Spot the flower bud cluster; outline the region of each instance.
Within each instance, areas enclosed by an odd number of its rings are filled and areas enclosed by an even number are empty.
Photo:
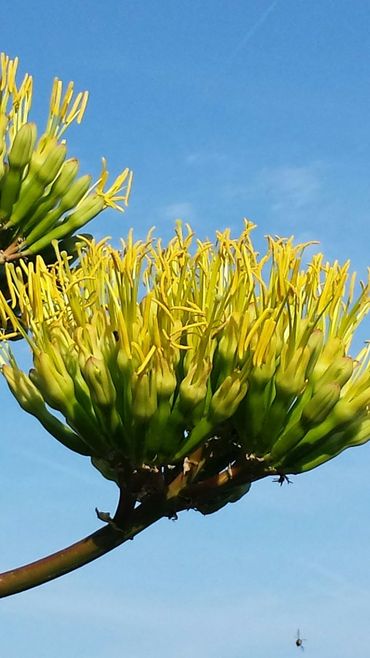
[[[0,257],[0,264],[24,257],[32,257],[50,248],[52,240],[63,240],[73,248],[72,235],[108,206],[123,211],[122,203],[127,207],[132,181],[132,172],[126,168],[106,190],[108,175],[104,158],[100,179],[93,185],[91,175],[79,175],[79,161],[75,158],[67,158],[67,146],[62,136],[73,120],[80,124],[86,108],[88,97],[87,91],[74,94],[74,85],[71,81],[64,90],[61,80],[54,79],[46,128],[38,139],[37,126],[28,120],[32,102],[32,77],[27,74],[18,87],[16,80],[18,59],[12,60],[3,53],[0,57]]]
[[[370,308],[369,283],[363,284],[356,298],[354,277],[348,277],[348,265],[327,264],[320,253],[303,265],[304,244],[294,245],[292,239],[269,238],[266,253],[260,258],[251,241],[252,223],[247,222],[239,238],[231,238],[229,230],[217,234],[217,242],[195,240],[191,228],[177,224],[175,237],[165,246],[150,234],[145,241],[134,242],[131,232],[118,251],[105,241],[81,245],[78,266],[72,267],[65,253],[57,251],[58,264],[48,269],[41,258],[27,269],[8,265],[8,284],[14,304],[19,307],[33,354],[34,366],[28,375],[19,370],[13,358],[2,368],[9,385],[22,406],[46,426],[45,413],[55,409],[66,418],[62,428],[54,427],[52,434],[75,451],[89,454],[104,473],[122,461],[134,467],[177,465],[216,436],[235,452],[235,444],[246,459],[251,455],[279,473],[305,472],[333,457],[346,448],[370,440],[370,396],[369,345],[354,357],[349,356],[354,331]],[[11,316],[16,327],[21,326],[3,298],[0,311]]]

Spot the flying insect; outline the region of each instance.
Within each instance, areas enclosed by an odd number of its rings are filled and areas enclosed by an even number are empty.
[[[305,638],[301,638],[300,635],[300,631],[298,628],[297,633],[297,635],[295,643],[297,647],[301,648],[302,651],[304,651],[303,641],[304,642],[306,641]]]

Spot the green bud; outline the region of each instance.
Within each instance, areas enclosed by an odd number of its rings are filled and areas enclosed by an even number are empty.
[[[59,240],[68,236],[92,219],[104,209],[105,202],[103,198],[98,195],[88,195],[79,205],[74,212],[67,216],[63,222],[48,232],[31,245],[26,245],[26,249],[22,252],[24,256],[38,253],[51,244],[52,240]]]
[[[168,400],[173,394],[176,388],[177,382],[175,374],[169,365],[166,359],[161,359],[159,367],[156,368],[155,373],[155,386],[157,393],[158,399]]]
[[[132,415],[135,420],[140,423],[145,423],[152,417],[156,410],[157,406],[156,392],[153,386],[148,373],[144,372],[138,377],[134,387],[132,405]]]
[[[63,193],[67,190],[77,174],[78,168],[78,159],[69,159],[62,165],[61,170],[47,194],[40,199],[34,208],[30,213],[30,217],[26,221],[22,222],[22,229],[23,237],[29,236],[33,228],[39,226],[45,219],[58,202]],[[58,211],[58,217],[61,215]]]
[[[49,233],[62,215],[80,201],[82,197],[87,191],[91,182],[91,177],[87,175],[74,182],[68,191],[61,199],[57,207],[46,214],[42,220],[26,235],[25,244],[30,245],[41,238],[45,234]]]
[[[104,199],[99,195],[93,194],[84,198],[77,207],[75,211],[66,218],[66,225],[70,226],[70,230],[74,231],[87,223],[103,210],[105,205]]]
[[[324,340],[324,336],[323,331],[319,329],[312,330],[312,332],[307,341],[307,347],[310,353],[310,355],[306,370],[306,378],[310,378],[311,374],[322,351]]]
[[[16,370],[8,365],[3,365],[1,370],[3,375],[4,375],[9,387],[22,408],[29,413],[36,415],[44,405],[44,399],[39,391],[28,376],[20,370]]]
[[[52,415],[47,409],[43,398],[39,391],[28,376],[20,370],[15,370],[9,366],[4,365],[2,371],[10,389],[20,405],[23,409],[37,418],[49,434],[53,435],[56,438],[65,446],[78,453],[84,455],[89,455],[91,451],[87,447],[81,437],[59,420]]]
[[[92,400],[100,407],[113,407],[116,399],[116,392],[112,382],[111,377],[104,361],[93,356],[90,356],[81,369],[82,374],[89,388]]]
[[[10,167],[16,169],[22,169],[29,163],[36,140],[37,134],[36,125],[32,123],[27,123],[22,125],[18,132],[15,134],[13,142],[8,155]]]
[[[35,170],[35,175],[38,179],[43,185],[45,187],[52,182],[58,173],[64,161],[66,156],[67,148],[65,144],[61,143],[51,149],[43,163],[39,169]]]
[[[291,451],[303,441],[306,440],[306,436],[315,431],[315,440],[317,440],[326,432],[331,430],[333,423],[333,410],[340,396],[340,386],[335,383],[325,384],[325,385],[314,394],[309,401],[304,404],[301,416],[295,423],[289,424],[280,435],[272,447],[269,456],[270,462],[276,465],[289,458]]]
[[[145,448],[144,461],[151,463],[159,461],[157,460],[170,462],[173,454],[176,450],[177,445],[176,440],[181,432],[171,418],[171,405],[168,399],[158,400],[158,405],[155,412],[150,418],[145,434]]]
[[[65,158],[66,152],[66,144],[57,144],[53,147],[49,143],[48,150],[40,154],[34,151],[31,161],[30,168],[26,177],[21,185],[17,202],[14,206],[10,219],[7,225],[9,227],[19,223],[30,214],[35,203],[39,201],[44,193],[46,187],[51,183],[58,173]]]
[[[368,388],[357,394],[355,398],[349,401],[344,397],[338,401],[333,410],[333,418],[338,425],[348,422],[358,416],[362,416],[367,413],[370,405],[370,388]]]
[[[326,370],[319,381],[317,381],[314,387],[314,391],[316,392],[316,390],[326,383],[333,382],[337,383],[341,387],[349,380],[353,372],[353,361],[351,357],[347,356],[343,356],[336,359]]]
[[[345,425],[340,429],[334,429],[318,443],[312,442],[308,450],[306,445],[302,449],[297,451],[296,454],[288,455],[286,462],[284,461],[283,466],[291,473],[301,473],[306,472],[326,462],[335,457],[344,450],[350,447],[361,445],[370,439],[370,418],[366,418],[362,421],[356,420]]]
[[[220,340],[217,347],[217,357],[220,362],[220,371],[228,374],[234,366],[235,360],[237,354],[238,340],[238,327],[234,316],[231,317],[227,325],[224,329]]]
[[[273,377],[276,367],[274,358],[272,360],[259,366],[255,366],[252,371],[249,378],[248,388],[245,395],[241,399],[235,413],[233,420],[240,439],[253,452],[257,454],[261,445],[259,437],[266,414],[271,402],[271,378]]]
[[[370,440],[370,417],[366,417],[360,424],[357,429],[355,433],[354,431],[352,436],[347,438],[345,447],[355,446],[360,445]]]
[[[314,384],[319,382],[329,366],[331,366],[334,360],[344,356],[344,348],[343,341],[338,337],[331,337],[325,345],[313,368],[310,378]]]
[[[186,376],[182,381],[180,385],[178,396],[179,406],[184,413],[193,411],[198,404],[206,399],[207,393],[207,386],[210,369],[210,364],[204,361],[201,372],[198,372],[198,365],[196,364],[190,367]]]
[[[10,217],[19,196],[22,185],[22,179],[25,167],[29,162],[36,137],[36,128],[34,124],[24,124],[15,136],[12,147],[9,154],[9,164],[7,172],[2,181],[1,188],[1,199],[0,206],[2,219]],[[5,228],[7,228],[16,222],[7,221]]]
[[[250,380],[252,385],[254,389],[264,390],[266,386],[271,380],[275,373],[276,369],[276,365],[274,360],[269,361],[253,368],[250,375]]]
[[[56,198],[63,197],[68,191],[70,187],[77,175],[79,167],[79,163],[78,159],[74,158],[70,158],[63,163],[60,170],[59,174],[53,183],[50,192],[51,195]]]
[[[132,369],[132,358],[127,353],[123,346],[120,345],[117,354],[116,361],[119,372],[123,374],[127,374],[131,373]]]
[[[241,399],[245,396],[247,389],[247,385],[241,382],[239,373],[234,373],[231,375],[227,376],[212,397],[210,403],[208,414],[210,419],[216,424],[225,420],[233,415],[237,409]]]
[[[277,394],[286,397],[292,397],[301,393],[305,386],[306,375],[306,371],[310,356],[310,350],[306,347],[297,349],[285,367],[279,367],[276,372],[275,379]]]
[[[63,195],[61,199],[61,207],[63,210],[63,212],[69,210],[78,204],[84,196],[88,190],[91,184],[91,180],[92,180],[90,175],[85,175],[77,179]]]
[[[67,416],[69,407],[69,402],[74,399],[74,391],[72,379],[68,376],[63,376],[56,370],[55,365],[49,354],[45,352],[39,352],[34,358],[35,368],[30,370],[29,376],[32,382],[37,386],[46,402],[52,407],[63,411]]]
[[[339,399],[341,390],[339,384],[335,383],[328,383],[319,388],[316,393],[312,396],[311,400],[306,404],[302,412],[302,423],[309,426],[321,423],[329,414]]]

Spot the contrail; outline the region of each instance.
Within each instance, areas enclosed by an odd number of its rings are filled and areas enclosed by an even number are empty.
[[[237,55],[247,44],[265,22],[277,5],[279,0],[274,0],[267,8],[257,20],[250,28],[235,48],[226,59],[225,63],[229,64]]]
[[[273,0],[251,27],[250,27],[242,38],[231,52],[223,58],[222,63],[217,70],[217,75],[211,75],[205,82],[203,89],[202,99],[198,106],[198,110],[203,107],[212,89],[220,84],[220,77],[230,66],[230,65],[237,56],[245,47],[263,25],[274,10],[278,4],[280,0]],[[181,140],[177,136],[176,141],[180,150],[187,150]]]
[[[266,9],[256,21],[248,30],[233,50],[223,60],[223,64],[218,69],[217,78],[213,75],[205,86],[203,93],[203,103],[213,86],[217,84],[220,78],[220,73],[224,73],[229,67],[232,62],[254,36],[266,21],[278,4],[279,0],[274,0]]]

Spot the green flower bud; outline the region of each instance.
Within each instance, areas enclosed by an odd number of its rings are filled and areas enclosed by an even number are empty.
[[[157,398],[155,389],[151,381],[148,373],[144,372],[138,377],[134,386],[132,404],[132,415],[134,420],[140,424],[148,422],[155,412],[157,408]]]
[[[50,244],[54,240],[59,240],[70,235],[82,226],[92,219],[104,209],[104,199],[97,195],[88,195],[80,204],[73,213],[66,217],[64,221],[48,232],[29,246],[22,252],[24,256],[38,253]]]
[[[158,399],[162,400],[168,400],[173,394],[175,390],[177,385],[177,381],[176,376],[172,369],[171,370],[170,365],[163,357],[155,371],[154,377],[156,390]]]
[[[49,405],[56,409],[63,409],[66,413],[69,406],[69,401],[74,399],[74,391],[72,379],[65,373],[62,375],[58,372],[52,359],[48,353],[41,352],[34,356],[34,360],[35,368],[30,370],[29,374],[30,378],[40,390],[44,398]]]
[[[335,360],[329,366],[322,375],[320,380],[315,382],[314,391],[320,388],[323,384],[331,382],[336,382],[341,388],[349,380],[352,375],[353,371],[353,361],[351,357],[347,356],[343,357],[340,357]]]
[[[92,179],[90,175],[83,175],[73,183],[65,194],[61,197],[61,206],[64,212],[71,209],[79,203],[86,193],[91,185],[91,181]]]
[[[286,397],[293,397],[299,394],[305,387],[306,371],[310,356],[309,348],[305,347],[297,349],[287,364],[282,365],[277,369],[275,377],[275,383],[277,394]],[[284,349],[284,356],[286,360],[286,353]]]
[[[113,407],[116,399],[116,392],[111,377],[103,360],[90,355],[81,370],[82,374],[89,388],[92,400],[101,407]]]
[[[70,228],[70,230],[76,230],[87,223],[103,210],[105,206],[103,198],[98,195],[91,194],[83,199],[74,211],[66,219],[66,223]],[[86,185],[86,178],[83,184]]]
[[[189,368],[187,375],[181,382],[178,396],[179,406],[184,413],[191,412],[199,404],[206,399],[208,379],[210,370],[210,365],[208,361],[203,361],[202,368],[199,373],[198,363]]]
[[[219,360],[220,373],[227,374],[233,369],[237,353],[238,341],[238,328],[237,321],[234,315],[230,317],[230,319],[223,332],[217,346],[217,357]]]
[[[310,378],[313,370],[320,355],[321,354],[324,342],[324,334],[322,330],[318,329],[314,329],[311,334],[310,334],[306,345],[310,353],[310,355],[306,370],[306,377]]]
[[[314,366],[310,378],[313,383],[319,383],[322,377],[325,373],[328,367],[332,365],[333,361],[344,356],[344,348],[343,341],[338,337],[331,337],[325,345]]]
[[[44,235],[49,233],[63,214],[65,212],[74,207],[74,205],[78,203],[89,188],[91,181],[91,177],[87,175],[82,177],[73,183],[61,199],[57,207],[46,214],[43,218],[26,236],[25,244],[30,246]]]
[[[60,171],[57,177],[53,183],[51,190],[51,195],[55,198],[64,197],[70,188],[77,175],[79,167],[79,162],[77,158],[70,158],[63,163],[61,167]]]
[[[31,123],[24,123],[15,135],[8,157],[10,167],[16,169],[22,169],[29,163],[36,140],[37,134],[36,124]]]
[[[308,403],[305,406],[302,412],[302,423],[309,426],[320,423],[328,416],[339,399],[341,387],[336,383],[328,383],[319,388]]]
[[[348,422],[358,416],[362,416],[367,413],[368,413],[370,405],[370,387],[357,394],[355,398],[350,400],[343,398],[338,401],[333,410],[333,417],[338,425]]]
[[[40,167],[34,171],[34,174],[41,183],[45,187],[52,182],[58,173],[66,157],[67,148],[64,143],[60,143],[50,150],[46,158]]]
[[[231,375],[227,376],[212,397],[210,403],[208,414],[209,418],[216,424],[230,418],[236,411],[241,400],[245,396],[247,389],[247,384],[241,382],[240,373],[234,373]]]
[[[10,389],[22,408],[29,413],[37,418],[42,425],[47,431],[64,445],[70,449],[82,455],[89,455],[90,451],[88,447],[78,434],[77,434],[49,412],[45,405],[44,399],[37,387],[32,382],[21,370],[14,371],[10,366],[4,365],[2,371]]]

